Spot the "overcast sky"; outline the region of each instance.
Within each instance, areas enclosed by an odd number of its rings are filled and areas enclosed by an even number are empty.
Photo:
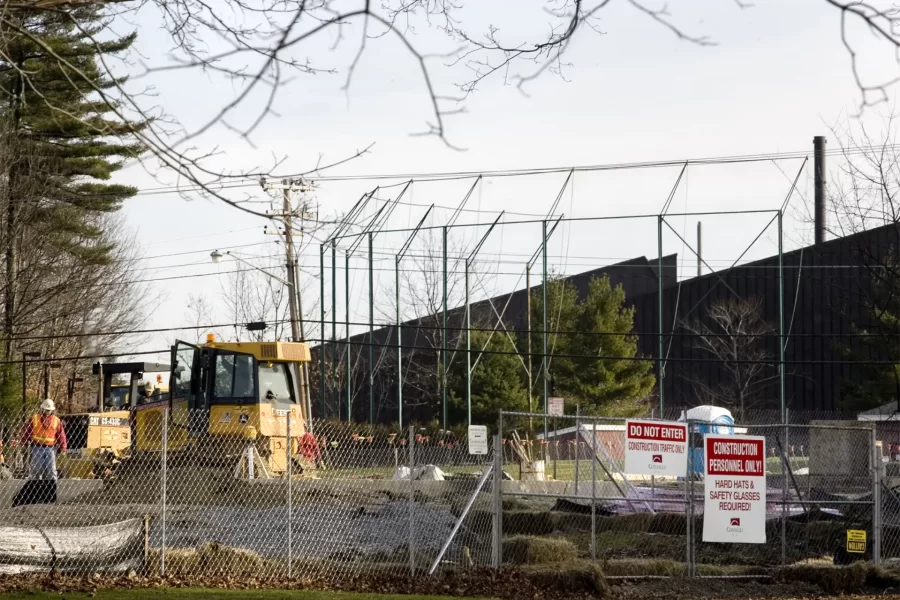
[[[822,0],[761,0],[745,10],[726,0],[670,2],[669,12],[684,31],[710,37],[715,47],[687,43],[625,3],[611,3],[598,24],[603,33],[581,31],[567,54],[563,76],[547,73],[527,87],[528,97],[499,77],[489,79],[465,102],[467,113],[446,118],[447,140],[465,151],[454,150],[435,137],[416,137],[431,117],[429,99],[413,58],[391,36],[369,41],[349,90],[341,90],[362,29],[349,27],[337,51],[327,36],[297,51],[297,56],[340,68],[337,75],[299,76],[278,95],[275,110],[248,142],[221,126],[196,142],[199,147],[221,152],[209,165],[234,173],[271,164],[273,157],[284,158],[278,173],[305,172],[319,161],[338,160],[374,143],[369,154],[333,170],[328,175],[399,174],[605,164],[811,150],[813,135],[829,135],[830,148],[838,145],[828,129],[856,111],[860,99],[840,37],[839,13]],[[124,214],[145,248],[146,266],[135,278],[189,277],[151,283],[164,297],[148,317],[148,327],[184,326],[188,294],[201,294],[218,305],[231,260],[214,266],[209,259],[211,249],[233,247],[244,257],[277,269],[281,247],[262,232],[267,220],[246,215],[217,201],[148,191],[125,203]],[[802,159],[737,165],[689,167],[668,212],[779,209]],[[678,175],[681,167],[578,173],[562,195],[557,213],[580,218],[659,213]],[[637,256],[657,256],[656,219],[574,222],[558,229],[549,248],[551,269],[573,273]],[[487,223],[506,209],[505,222],[545,216],[567,177],[564,173],[484,179],[475,190],[459,223]],[[481,252],[472,294],[478,297],[523,286],[524,261],[539,247],[540,223],[495,229]],[[229,84],[196,71],[151,77],[160,104],[187,128],[196,127],[236,93]],[[761,232],[772,215],[704,217],[704,257],[712,267],[729,266]],[[549,19],[535,2],[480,2],[464,14],[473,31],[484,31],[491,22],[510,34],[545,29]],[[456,207],[474,180],[413,184],[388,226],[403,229],[415,225],[429,205]],[[344,212],[367,190],[401,180],[323,181],[309,198],[326,218]],[[406,235],[399,233],[376,237],[376,321],[385,321],[392,309],[393,257]],[[811,238],[804,202],[812,198],[811,168],[805,169],[785,222],[785,247],[794,248]],[[664,253],[680,253],[684,277],[696,272],[696,260],[678,235],[693,244],[698,217],[672,217],[664,238]],[[368,319],[365,244],[351,270],[351,321]],[[138,53],[151,58],[170,43],[151,12],[139,15]],[[302,255],[307,316],[318,319],[318,245],[312,245]],[[867,70],[884,75],[890,49],[862,45]],[[439,89],[449,91],[466,73],[432,61]],[[411,41],[427,51],[444,48],[441,35],[420,26]],[[122,179],[146,189],[160,186],[137,164],[123,171]],[[473,227],[454,232],[451,246],[460,251],[471,247],[485,229]],[[778,240],[772,227],[745,257],[757,258],[774,253]],[[232,117],[235,125],[252,121],[262,96]],[[141,349],[164,348],[176,333],[141,339]],[[251,185],[236,192],[242,197],[268,198],[260,188]],[[437,207],[427,224],[440,225],[452,211]],[[401,187],[387,187],[378,198],[394,198]],[[344,319],[343,286],[339,286],[339,318]],[[223,309],[215,320],[229,321]],[[163,184],[174,182],[162,172]]]

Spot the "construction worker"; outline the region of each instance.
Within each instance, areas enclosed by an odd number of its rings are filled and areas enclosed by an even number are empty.
[[[48,398],[42,402],[39,414],[35,414],[26,424],[22,436],[22,445],[30,445],[31,451],[30,478],[34,480],[57,480],[56,455],[57,449],[65,453],[67,449],[67,442],[63,423],[58,417],[54,415],[55,407],[53,400]]]

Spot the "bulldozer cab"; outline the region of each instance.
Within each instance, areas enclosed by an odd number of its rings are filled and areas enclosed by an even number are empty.
[[[286,435],[286,416],[291,415],[292,436],[302,434],[306,418],[302,405],[299,384],[299,363],[310,360],[307,344],[278,342],[246,343],[225,343],[209,342],[201,346],[177,341],[172,351],[172,369],[170,379],[170,393],[173,416],[179,406],[187,411],[187,418],[182,421],[190,436],[239,434],[248,426],[255,427],[260,435],[269,437]]]
[[[104,412],[129,410],[137,406],[161,399],[159,386],[153,386],[149,378],[153,374],[158,374],[157,379],[161,384],[161,374],[169,371],[171,366],[161,363],[117,363],[105,364],[97,362],[93,366],[92,372],[98,379],[99,387],[97,412]],[[114,383],[115,378],[125,375],[127,382],[118,384]]]

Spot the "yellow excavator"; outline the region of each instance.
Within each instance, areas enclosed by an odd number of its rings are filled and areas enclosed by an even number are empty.
[[[299,451],[299,441],[307,432],[308,415],[301,396],[301,363],[311,361],[308,344],[296,342],[218,342],[209,334],[206,344],[196,345],[179,341],[172,347],[169,393],[159,399],[132,407],[134,434],[133,455],[159,454],[163,448],[163,430],[166,426],[166,454],[175,456],[189,450],[206,462],[232,464],[247,477],[256,478],[285,474],[288,462],[288,419],[290,419],[290,454],[302,472],[315,467]]]

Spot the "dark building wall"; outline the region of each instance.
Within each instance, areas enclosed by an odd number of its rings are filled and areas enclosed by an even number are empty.
[[[897,244],[897,229],[889,226],[783,254],[785,355],[786,384],[785,397],[788,409],[798,411],[834,411],[838,409],[841,380],[862,380],[861,366],[848,364],[838,353],[837,344],[848,344],[857,355],[852,360],[880,360],[884,357],[867,356],[851,334],[858,328],[869,325],[866,303],[871,286],[871,277]],[[756,298],[762,302],[762,317],[774,329],[764,345],[773,361],[778,358],[779,280],[778,257],[774,256],[757,262],[683,281],[665,290],[663,295],[664,355],[667,359],[663,391],[667,406],[690,406],[703,403],[693,382],[699,379],[714,385],[726,376],[718,365],[709,361],[713,356],[699,349],[692,338],[682,335],[681,322],[687,319],[704,319],[712,304],[732,298]],[[635,332],[639,334],[641,353],[658,356],[657,330],[658,294],[648,294],[631,299],[636,310]],[[754,409],[780,409],[777,363],[766,367],[765,376],[772,377],[758,398]]]
[[[786,383],[785,398],[790,411],[835,411],[838,407],[841,380],[862,380],[861,367],[848,364],[837,353],[836,344],[848,343],[858,355],[853,358],[879,360],[883,357],[867,356],[850,335],[856,328],[867,324],[866,302],[872,274],[898,244],[898,228],[889,226],[785,253],[782,258],[784,278],[783,307],[785,338]],[[687,407],[705,403],[694,382],[701,380],[714,387],[726,377],[721,367],[682,330],[681,323],[688,319],[705,319],[711,305],[731,298],[758,299],[762,305],[762,318],[773,327],[764,344],[773,362],[766,365],[764,375],[770,379],[755,399],[752,409],[776,409],[780,407],[777,372],[779,301],[779,273],[777,256],[677,282],[677,254],[663,258],[663,356],[667,358],[663,390],[666,408]],[[657,259],[639,258],[568,277],[583,298],[591,277],[606,274],[626,291],[626,303],[635,308],[635,333],[639,338],[639,354],[654,361],[659,355]],[[403,323],[404,361],[416,352],[417,360],[437,361],[437,355],[424,350],[426,336],[439,339],[440,314]],[[368,332],[349,338],[353,360],[360,353],[354,382],[354,414],[368,416]],[[525,289],[491,299],[495,308],[503,313],[506,329],[525,330],[527,326],[527,293]],[[384,346],[396,355],[396,327],[376,329],[373,338],[377,356]],[[480,322],[493,323],[496,317],[488,301],[472,303],[473,326]],[[463,335],[464,311],[461,306],[448,311],[450,335]],[[385,395],[396,397],[396,387],[390,369],[379,373],[376,387]],[[378,419],[382,421],[396,420],[396,407],[387,404]],[[414,405],[420,400],[413,389],[404,388],[404,403]],[[314,410],[319,406],[319,387],[315,381],[312,390]],[[321,347],[311,349],[316,363]],[[340,356],[345,346],[340,340],[336,346]],[[337,392],[343,399],[346,390],[340,388]],[[540,329],[541,323],[532,323],[532,329]],[[326,356],[330,356],[330,345],[325,345]],[[540,285],[531,286],[539,294]]]

